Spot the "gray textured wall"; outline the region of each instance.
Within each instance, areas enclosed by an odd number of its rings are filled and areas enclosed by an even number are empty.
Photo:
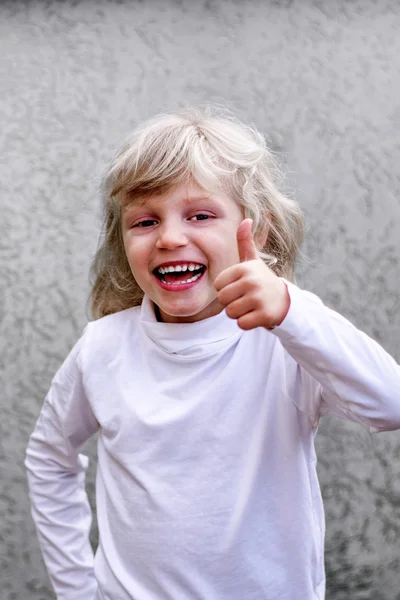
[[[1,296],[0,600],[45,600],[53,598],[42,564],[29,512],[23,462],[25,447],[52,376],[85,325],[88,268],[97,241],[99,208],[98,179],[113,151],[135,123],[161,109],[210,101],[227,102],[269,135],[274,147],[282,151],[289,168],[289,180],[308,216],[309,233],[305,249],[310,261],[301,269],[301,283],[378,340],[400,360],[399,233],[400,3],[396,0],[257,0],[39,1],[9,0],[0,4],[0,68],[2,84],[0,99],[0,147],[1,231],[0,242]],[[359,427],[326,418],[318,435],[319,471],[326,507],[328,600],[400,600],[400,433],[369,435]],[[94,459],[89,477],[89,492],[93,499]]]

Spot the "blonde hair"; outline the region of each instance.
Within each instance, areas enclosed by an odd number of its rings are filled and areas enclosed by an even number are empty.
[[[139,126],[116,155],[103,181],[104,209],[104,225],[100,244],[93,261],[91,272],[93,284],[90,298],[93,317],[98,318],[140,304],[144,294],[134,279],[126,257],[122,237],[121,219],[123,207],[153,195],[166,193],[175,187],[192,179],[201,187],[212,193],[220,189],[226,191],[243,210],[245,216],[253,219],[253,232],[255,236],[268,230],[266,244],[260,251],[260,256],[277,275],[293,281],[296,257],[304,235],[303,213],[297,203],[277,189],[282,174],[275,156],[267,146],[265,139],[256,129],[242,123],[230,115],[208,106],[204,109],[188,109],[173,113],[159,115]]]

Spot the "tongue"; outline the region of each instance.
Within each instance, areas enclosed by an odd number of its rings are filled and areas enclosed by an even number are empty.
[[[168,283],[177,283],[182,282],[187,280],[193,276],[193,273],[187,271],[185,272],[179,272],[167,273],[163,275],[164,280]]]

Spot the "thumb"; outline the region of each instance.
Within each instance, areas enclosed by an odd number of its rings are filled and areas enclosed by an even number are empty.
[[[253,238],[252,231],[252,219],[246,219],[241,222],[237,231],[237,238],[239,258],[240,262],[243,262],[257,259],[259,258],[256,246]]]

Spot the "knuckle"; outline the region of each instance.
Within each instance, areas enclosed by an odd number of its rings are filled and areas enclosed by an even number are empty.
[[[249,321],[243,318],[243,317],[238,319],[238,323],[239,327],[243,330],[248,330],[252,329],[252,326]]]
[[[225,294],[223,290],[218,292],[217,297],[220,303],[221,302],[225,307],[227,303],[226,298],[226,292]]]
[[[260,281],[259,278],[256,273],[248,273],[246,280],[248,288],[254,291],[258,289],[260,285]]]
[[[234,306],[230,305],[228,305],[226,309],[226,314],[231,318],[236,318],[238,317],[237,310]]]
[[[220,291],[222,287],[221,282],[221,278],[218,276],[214,281],[214,287],[215,287],[217,291]]]
[[[221,288],[219,292],[219,295],[223,300],[227,305],[231,300],[231,294],[230,289],[226,286],[222,288]]]

